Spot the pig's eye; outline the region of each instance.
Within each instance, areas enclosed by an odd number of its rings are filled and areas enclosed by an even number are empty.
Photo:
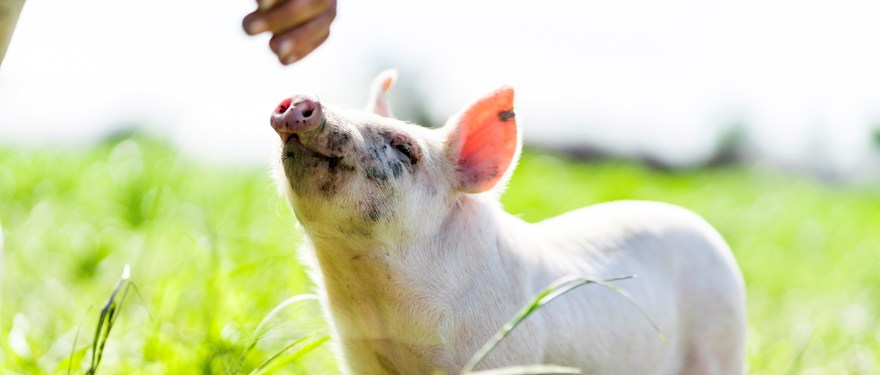
[[[408,159],[411,164],[416,164],[417,160],[418,161],[409,145],[405,143],[400,143],[396,144],[392,144],[395,150],[397,150],[400,154]]]

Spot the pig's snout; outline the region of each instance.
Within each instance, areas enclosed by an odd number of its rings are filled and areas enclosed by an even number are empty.
[[[310,95],[295,95],[293,97],[283,100],[276,108],[271,117],[270,122],[273,129],[281,135],[290,134],[299,134],[308,132],[318,127],[323,119],[322,107],[317,97]]]

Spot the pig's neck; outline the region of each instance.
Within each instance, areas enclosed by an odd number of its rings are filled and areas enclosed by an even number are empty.
[[[525,230],[525,224],[505,213],[498,204],[483,202],[471,197],[464,198],[443,221],[438,232],[392,241],[375,240],[356,243],[340,240],[312,238],[320,273],[317,282],[323,285],[327,306],[348,362],[356,373],[431,373],[438,368],[456,372],[467,358],[454,358],[452,352],[472,353],[494,332],[521,307],[530,290],[518,280],[527,280],[522,260],[509,251],[511,238],[498,229],[504,227],[507,234],[518,229],[509,227],[520,225]]]

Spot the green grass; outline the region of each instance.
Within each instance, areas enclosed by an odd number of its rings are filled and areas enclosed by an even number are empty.
[[[277,194],[266,168],[198,163],[183,157],[162,142],[140,137],[105,142],[88,150],[0,148],[0,219],[4,236],[0,309],[0,373],[67,373],[74,337],[80,329],[72,373],[84,374],[89,368],[91,342],[99,315],[125,264],[131,264],[131,281],[141,293],[128,293],[104,348],[98,374],[226,374],[239,367],[245,375],[293,342],[325,333],[318,305],[307,302],[293,304],[263,320],[273,309],[291,296],[313,291],[294,253],[301,238],[290,210]],[[880,372],[880,188],[831,188],[805,179],[787,177],[757,169],[738,167],[670,173],[657,172],[626,162],[573,163],[544,153],[526,152],[503,200],[508,210],[532,222],[588,204],[618,199],[651,199],[682,205],[702,214],[727,237],[745,274],[748,288],[750,369],[752,374],[874,374]],[[334,374],[336,365],[327,344],[295,359],[285,355],[269,366],[275,374]],[[261,333],[252,345],[259,324]]]

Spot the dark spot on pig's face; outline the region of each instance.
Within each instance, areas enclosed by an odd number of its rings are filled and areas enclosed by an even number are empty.
[[[367,200],[364,205],[365,207],[361,210],[363,218],[369,223],[373,223],[378,221],[382,218],[384,211],[388,211],[382,207],[382,202],[378,200]]]
[[[334,196],[337,192],[337,184],[335,184],[328,180],[321,183],[319,189],[320,191],[323,196],[328,197]]]
[[[380,122],[369,122],[362,125],[359,132],[364,141],[363,150],[358,159],[359,173],[365,179],[358,197],[361,203],[360,213],[366,223],[380,223],[394,220],[395,210],[402,195],[408,194],[414,183],[415,176],[418,170],[418,160],[415,158],[421,155],[421,149],[410,135],[394,126]],[[402,147],[406,152],[400,152]]]
[[[498,112],[498,119],[503,122],[505,122],[515,117],[515,114],[512,109],[510,110],[503,110]]]
[[[327,145],[330,150],[337,152],[342,152],[347,144],[351,141],[352,137],[348,132],[341,131],[337,129],[330,130],[331,134],[328,136]]]
[[[366,114],[343,115],[325,108],[324,113],[325,119],[322,125],[309,133],[300,134],[284,143],[282,161],[296,211],[309,211],[309,214],[297,215],[313,222],[302,222],[306,228],[338,228],[337,233],[347,236],[368,236],[378,230],[377,225],[392,225],[397,220],[402,220],[398,214],[400,210],[413,205],[413,187],[418,184],[423,148],[417,139],[408,131],[408,127],[417,127],[392,119]]]
[[[309,150],[299,145],[288,145],[283,152],[281,161],[291,190],[299,196],[305,197],[317,193],[326,198],[333,197],[346,179],[345,175],[353,172],[355,168],[343,162],[342,157],[319,154]]]
[[[380,167],[374,166],[368,166],[364,171],[366,178],[375,183],[379,185],[386,185],[388,181],[388,175],[386,171]]]
[[[395,178],[400,177],[400,176],[403,172],[403,167],[402,163],[393,163],[392,165],[391,163],[392,174]]]

